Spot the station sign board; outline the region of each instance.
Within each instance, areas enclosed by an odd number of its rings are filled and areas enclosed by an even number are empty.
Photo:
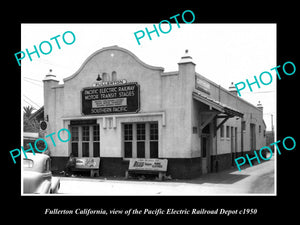
[[[82,103],[82,112],[84,115],[105,114],[128,113],[137,113],[140,109],[140,86],[136,83],[125,83],[127,84],[104,86],[90,87],[82,89],[81,93]]]
[[[207,94],[210,94],[210,84],[199,76],[196,75],[195,78],[195,88],[198,90]]]

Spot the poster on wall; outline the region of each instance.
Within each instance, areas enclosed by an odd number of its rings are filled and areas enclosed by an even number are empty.
[[[103,114],[130,113],[128,112],[134,113],[138,112],[140,108],[139,99],[140,86],[136,83],[126,83],[128,84],[110,86],[92,87],[85,88],[81,91],[82,101],[82,112],[84,115]]]

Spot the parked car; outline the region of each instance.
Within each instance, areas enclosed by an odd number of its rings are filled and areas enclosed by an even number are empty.
[[[43,154],[37,154],[33,155],[32,153],[26,153],[27,158],[23,158],[23,193],[49,194],[58,192],[60,186],[60,182],[59,178],[52,177],[52,173],[50,169],[50,156]]]

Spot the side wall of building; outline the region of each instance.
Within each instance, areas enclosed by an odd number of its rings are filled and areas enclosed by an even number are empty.
[[[216,142],[213,149],[211,158],[212,164],[212,171],[221,170],[235,166],[233,159],[246,154],[252,155],[254,150],[258,150],[262,147],[266,145],[266,140],[265,133],[266,127],[263,118],[263,111],[220,86],[204,77],[199,74],[196,74],[209,84],[209,94],[205,93],[203,94],[221,103],[222,105],[230,107],[244,113],[243,118],[238,117],[234,117],[227,120],[220,129],[217,130],[217,134],[213,141]],[[223,119],[217,119],[216,124],[217,125],[221,123]],[[251,136],[251,129],[254,129],[254,137]],[[254,141],[250,140],[254,138]]]

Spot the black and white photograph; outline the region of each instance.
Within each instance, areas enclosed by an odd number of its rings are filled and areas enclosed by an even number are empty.
[[[21,24],[21,51],[19,58],[22,68],[23,147],[26,152],[23,156],[22,194],[104,195],[276,195],[276,149],[269,145],[275,142],[274,135],[276,128],[276,72],[272,68],[276,67],[276,24],[176,24],[167,21],[158,25],[148,24]],[[43,163],[49,164],[45,171],[39,169]],[[286,65],[287,70],[290,74],[293,65]],[[52,179],[45,175],[52,173]],[[269,146],[259,151],[264,146]]]
[[[1,161],[4,166],[2,184],[5,188],[2,214],[10,219],[19,217],[22,223],[101,223],[105,222],[114,223],[114,219],[123,222],[148,222],[163,223],[162,218],[168,223],[193,221],[215,223],[215,219],[259,223],[263,221],[271,222],[296,216],[298,208],[296,203],[298,178],[297,125],[297,71],[296,44],[297,32],[295,6],[287,2],[275,3],[266,7],[261,4],[250,3],[213,2],[212,6],[205,6],[202,1],[193,7],[184,3],[160,4],[145,2],[107,5],[99,2],[71,2],[66,9],[60,4],[46,2],[33,6],[28,3],[9,8],[3,23],[7,29],[3,29],[4,66],[2,95],[3,127],[3,157]]]

